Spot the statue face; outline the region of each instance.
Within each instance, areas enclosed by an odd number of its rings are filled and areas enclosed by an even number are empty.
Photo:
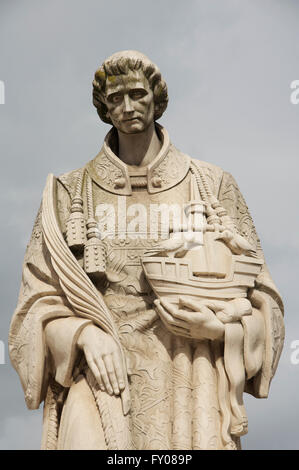
[[[108,110],[107,114],[110,118],[114,126],[121,132],[128,134],[133,134],[142,132],[147,129],[154,119],[154,100],[153,93],[150,87],[147,79],[144,75],[142,71],[131,71],[128,74],[109,77],[106,82],[106,98],[105,103]]]

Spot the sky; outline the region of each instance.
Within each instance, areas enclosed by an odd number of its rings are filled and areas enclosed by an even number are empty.
[[[100,121],[91,101],[91,84],[94,73],[106,57],[119,50],[136,49],[148,55],[160,68],[169,88],[169,107],[159,122],[167,128],[172,141],[179,149],[193,157],[216,164],[233,174],[245,197],[260,237],[269,269],[285,303],[286,340],[283,353],[267,400],[258,400],[246,395],[245,402],[249,419],[249,434],[242,439],[244,449],[299,449],[298,415],[299,364],[291,363],[292,342],[299,339],[297,286],[299,245],[298,234],[299,105],[290,103],[291,82],[299,79],[299,0],[287,0],[166,0],[155,2],[132,0],[107,2],[102,0],[0,0],[0,80],[5,84],[5,104],[0,104],[1,208],[1,298],[0,337],[6,348],[5,364],[0,364],[0,449],[39,449],[43,410],[27,411],[18,377],[9,362],[7,347],[9,323],[17,301],[23,257],[48,173],[60,174],[82,166],[97,154],[109,127]]]

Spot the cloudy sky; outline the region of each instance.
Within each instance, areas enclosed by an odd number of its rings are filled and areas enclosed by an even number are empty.
[[[132,0],[107,2],[103,0],[0,0],[0,79],[5,83],[5,104],[0,105],[1,202],[1,300],[0,339],[6,344],[10,319],[16,304],[21,274],[22,261],[47,174],[51,172],[58,174],[79,167],[97,154],[108,127],[99,120],[91,102],[91,82],[96,69],[109,54],[124,49],[136,49],[143,52],[159,65],[169,87],[170,100],[168,110],[160,121],[169,131],[172,141],[178,148],[194,157],[217,164],[234,175],[246,199],[260,236],[269,267],[285,301],[286,317],[286,338],[284,351],[268,400],[246,399],[249,421],[249,434],[243,440],[243,449],[299,449],[298,412],[299,365],[291,364],[291,342],[299,339],[297,286],[299,245],[298,231],[299,106],[290,103],[290,83],[299,78],[299,0],[165,0],[159,1]],[[41,430],[41,411],[27,411],[18,377],[10,365],[6,348],[6,364],[0,365],[0,449],[39,449]]]

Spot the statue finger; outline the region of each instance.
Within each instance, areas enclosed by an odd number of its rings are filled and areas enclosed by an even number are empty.
[[[156,307],[161,319],[168,324],[172,325],[174,321],[172,316],[162,307],[161,303],[155,303]]]
[[[189,313],[190,312],[183,311],[178,309],[169,303],[169,302],[162,301],[160,302],[165,304],[165,308],[161,306],[161,308],[163,308],[164,313],[164,317],[167,321],[168,318],[168,323],[174,326],[180,327],[180,328],[188,330],[189,329],[189,325],[192,320],[192,318]],[[170,310],[170,314],[168,313]]]
[[[101,376],[101,378],[107,392],[111,395],[113,394],[113,390],[111,386],[110,382],[106,369],[106,367],[102,359],[103,358],[98,358],[97,360],[96,358],[96,363],[99,369]]]
[[[215,312],[215,313],[221,310],[226,310],[228,305],[228,302],[216,300],[210,300],[203,304],[205,305],[205,306]]]
[[[112,355],[113,362],[114,364],[114,368],[118,384],[118,386],[120,390],[121,391],[125,389],[125,381],[123,368],[122,363],[122,359],[120,353],[116,352],[115,351]]]
[[[179,296],[180,306],[184,306],[196,312],[201,313],[205,313],[214,314],[214,311],[217,311],[224,308],[226,302],[214,300],[199,300],[191,299],[187,297],[183,296]]]
[[[194,311],[200,311],[202,304],[202,303],[203,302],[192,299],[189,298],[184,296],[180,296],[179,298],[180,306],[182,307],[184,306]]]
[[[105,391],[105,388],[102,381],[101,375],[99,371],[98,367],[94,361],[92,360],[87,360],[88,365],[98,384],[101,390],[101,391]]]
[[[191,338],[190,330],[182,327],[176,326],[175,325],[172,330],[174,334],[188,338]]]
[[[225,323],[229,323],[235,321],[235,318],[233,316],[222,311],[217,311],[216,316],[218,320],[225,324]]]
[[[193,300],[186,297],[180,297],[181,305],[182,305],[198,313],[208,314],[209,316],[213,315],[214,317],[214,312],[200,301]]]
[[[177,317],[179,311],[175,306],[165,299],[161,299],[160,301],[162,306],[174,317]]]
[[[107,371],[111,386],[112,386],[114,394],[119,396],[120,391],[118,385],[118,383],[115,371],[114,362],[111,354],[106,354],[108,355],[103,356],[103,360],[106,367],[106,371]]]

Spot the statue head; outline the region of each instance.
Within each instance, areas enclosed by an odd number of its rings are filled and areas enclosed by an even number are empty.
[[[137,132],[142,130],[148,124],[160,118],[167,107],[168,99],[167,86],[165,82],[162,78],[158,67],[143,54],[137,51],[121,51],[114,54],[105,60],[101,67],[96,71],[93,83],[93,103],[97,109],[98,114],[103,121],[113,125],[120,130],[124,132]]]

